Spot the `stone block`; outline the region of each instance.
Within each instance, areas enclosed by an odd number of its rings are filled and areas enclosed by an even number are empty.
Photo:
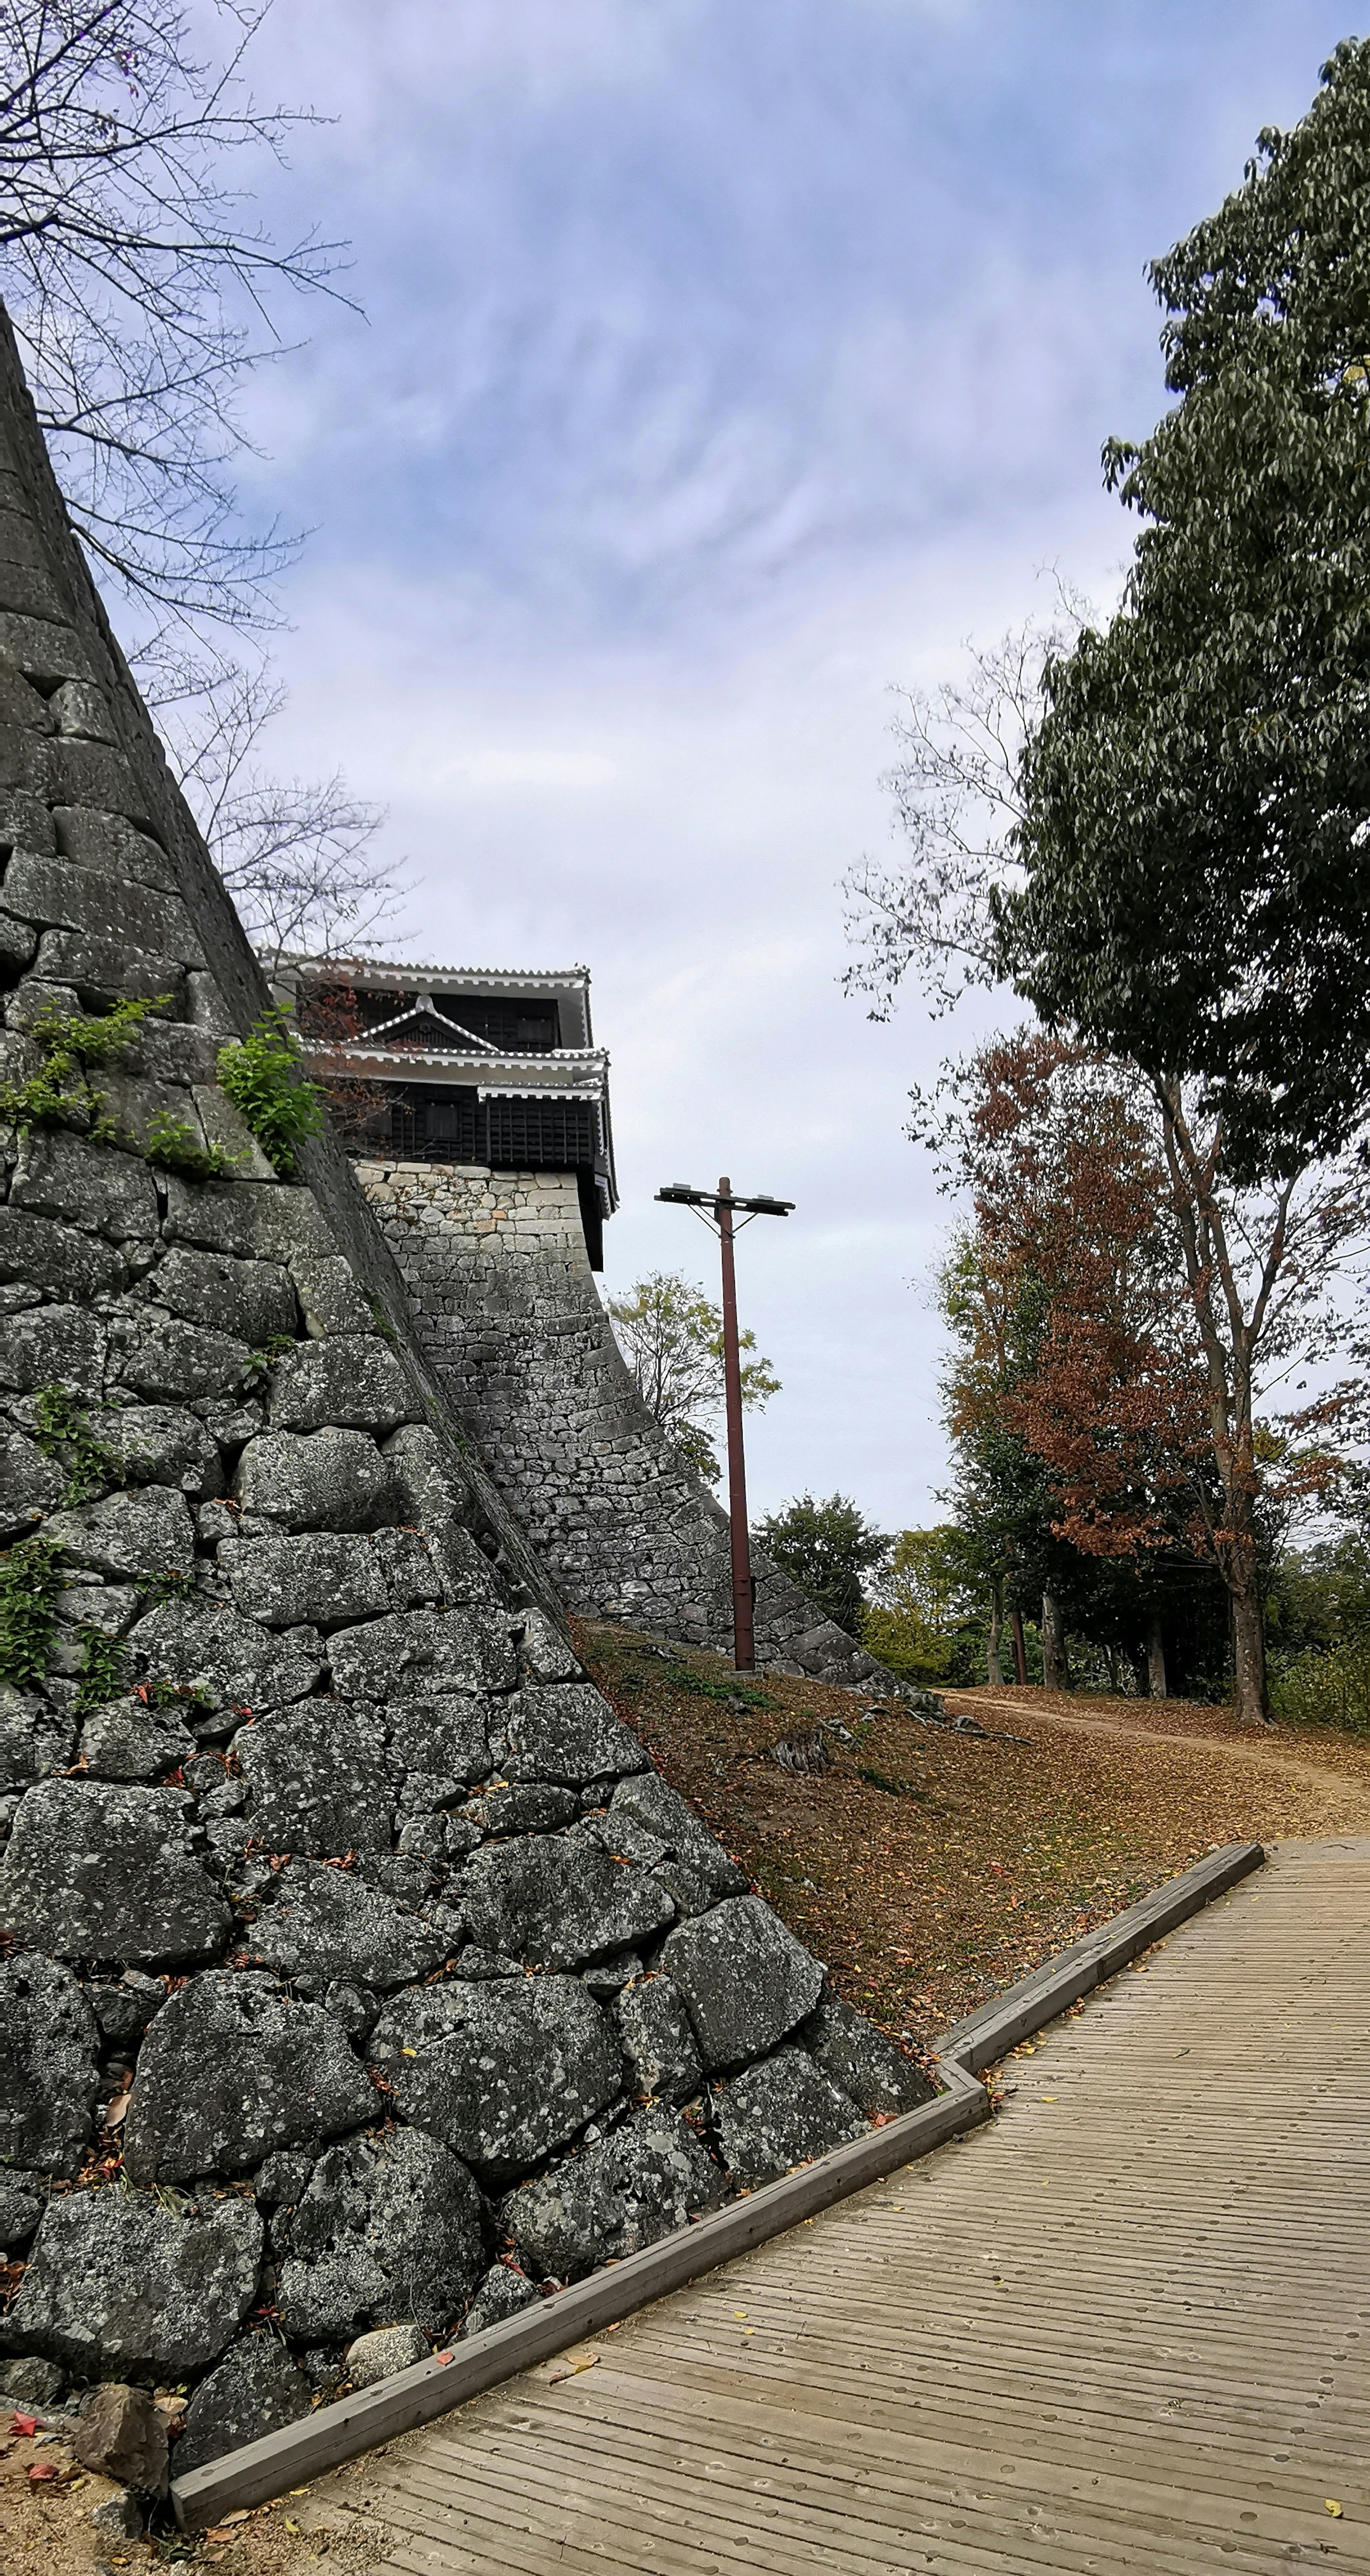
[[[29,1938],[57,1957],[180,1969],[213,1957],[228,1932],[230,1916],[190,1844],[183,1792],[52,1778],[31,1788],[21,1803],[0,1868],[0,1920],[22,1925]]]
[[[328,2151],[315,2166],[308,2188],[283,2225],[278,2305],[283,2328],[301,2338],[324,2339],[404,2321],[436,2335],[465,2308],[485,2268],[480,2196],[465,2166],[431,2135],[397,2126],[376,2136],[356,2138]]]
[[[462,2339],[481,2333],[538,2302],[541,2292],[521,2271],[506,2263],[497,2263],[486,2274],[479,2286],[459,2330]]]
[[[71,2178],[78,2172],[92,2129],[92,2112],[97,2089],[97,2028],[87,2000],[71,1972],[35,1951],[21,1950],[0,1964],[0,2165]]]
[[[42,856],[55,856],[57,847],[54,820],[45,798],[24,790],[0,790],[0,852],[7,856],[13,851],[27,851]]]
[[[68,860],[99,875],[142,885],[169,896],[179,896],[179,886],[174,864],[154,836],[142,832],[118,813],[58,804],[52,815],[56,849]]]
[[[723,2176],[692,2129],[673,2111],[650,2110],[631,2119],[548,2174],[522,2184],[502,2201],[498,2217],[529,2273],[562,2281],[581,2277],[603,2262],[622,2260],[684,2226],[723,2198]]]
[[[215,1969],[194,1978],[173,1994],[154,2019],[141,2048],[124,2133],[124,2169],[134,2182],[179,2182],[248,2170],[279,2149],[320,2145],[376,2116],[376,2097],[336,2021],[319,2007],[287,1999],[269,1976],[253,1972]]]
[[[233,1488],[246,1511],[276,1521],[288,1530],[317,1529],[368,1530],[396,1517],[389,1466],[368,1433],[332,1427],[311,1434],[268,1433],[250,1441],[239,1460]]]
[[[426,1530],[441,1526],[450,1520],[465,1521],[475,1507],[472,1485],[455,1447],[427,1425],[410,1423],[392,1435],[384,1451],[394,1474],[402,1519]]]
[[[499,1620],[476,1609],[460,1609],[445,1613],[421,1610],[395,1614],[337,1634],[330,1640],[329,1655],[336,1688],[350,1696],[381,1699],[400,1689],[408,1693],[479,1693],[507,1688],[515,1676],[513,1650],[506,1628]]]
[[[207,1145],[231,1161],[240,1180],[251,1184],[276,1183],[275,1167],[257,1141],[239,1109],[215,1083],[193,1085],[190,1097]]]
[[[429,2338],[415,2325],[395,2325],[372,2330],[357,2338],[348,2348],[344,2356],[347,2372],[354,2389],[370,2386],[429,2359],[431,2348]]]
[[[492,1788],[464,1804],[460,1820],[475,1828],[480,1838],[549,1833],[578,1820],[581,1810],[579,1792],[554,1786],[513,1783]]]
[[[490,2180],[512,2177],[567,2141],[620,2094],[624,2069],[620,2044],[610,2022],[576,1978],[547,1975],[474,1981],[450,1980],[401,1995],[387,2008],[372,2037],[369,2062],[390,2082],[404,2117],[432,2133]]]
[[[109,704],[102,689],[92,683],[69,681],[59,687],[43,709],[49,721],[43,730],[51,730],[54,723],[62,735],[109,744],[116,744],[117,736]],[[40,706],[44,704],[35,692],[29,692]]]
[[[87,1231],[102,1233],[114,1241],[156,1241],[160,1218],[152,1175],[145,1163],[135,1157],[63,1130],[34,1130],[22,1139],[10,1191],[10,1205],[67,1221]]]
[[[195,1740],[173,1708],[160,1709],[131,1695],[100,1707],[85,1722],[78,1751],[91,1778],[126,1782],[153,1782],[188,1761],[195,1754]]]
[[[715,1898],[745,1894],[749,1886],[745,1872],[726,1854],[684,1799],[650,1768],[617,1786],[610,1802],[605,1833],[610,1849],[620,1849],[648,1861],[668,1856],[697,1873]],[[642,1837],[640,1849],[634,1834]]]
[[[319,1699],[240,1731],[233,1743],[249,1788],[248,1816],[253,1834],[269,1852],[289,1851],[322,1857],[345,1856],[350,1850],[390,1848],[394,1800],[383,1730],[375,1718],[336,1700]]]
[[[301,1256],[290,1261],[307,1333],[317,1338],[335,1335],[353,1335],[373,1329],[374,1319],[347,1260],[341,1254]]]
[[[113,1455],[125,1480],[137,1484],[149,1483],[175,1488],[196,1503],[213,1499],[224,1493],[224,1475],[217,1445],[202,1422],[185,1408],[172,1406],[130,1406],[106,1412],[97,1426],[100,1438]]]
[[[822,1987],[823,1970],[759,1897],[730,1899],[678,1927],[666,1938],[660,1964],[683,1994],[703,2064],[711,2071],[740,2065],[772,2048],[815,2008]]]
[[[0,2396],[21,2407],[43,2411],[57,2403],[65,2384],[65,2374],[57,2365],[36,2355],[17,2355],[0,2363]]]
[[[220,1543],[216,1560],[219,1577],[226,1582],[239,1611],[269,1627],[286,1628],[304,1621],[329,1627],[386,1612],[390,1600],[381,1563],[369,1538],[356,1534],[316,1532]]]
[[[511,1779],[540,1781],[579,1787],[593,1780],[645,1771],[649,1760],[637,1738],[617,1720],[605,1699],[589,1684],[521,1688],[507,1703],[507,1769]]]
[[[908,2112],[937,2098],[935,2085],[863,2016],[829,1989],[825,1989],[816,2012],[800,2029],[799,2038],[824,2073],[869,2117]]]
[[[13,1279],[88,1301],[123,1284],[124,1267],[117,1250],[97,1237],[56,1220],[8,1205],[0,1207],[0,1280]]]
[[[5,2169],[0,2174],[0,2244],[8,2253],[24,2245],[37,2229],[48,2196],[48,2175],[21,2169]],[[0,2072],[0,2099],[3,2093],[3,2076]]]
[[[276,1879],[272,1901],[262,1907],[244,1942],[253,1956],[281,1976],[311,1991],[323,1991],[334,1978],[347,1978],[383,1992],[421,1979],[442,1966],[447,1948],[444,1931],[401,1907],[381,1889],[368,1884],[356,1875],[298,1856]]]
[[[122,815],[139,828],[147,828],[154,821],[130,763],[110,741],[76,737],[64,733],[48,746],[50,794],[55,807],[84,806]]]
[[[38,943],[37,972],[49,982],[71,986],[84,1009],[102,1010],[122,999],[145,1000],[174,1011],[180,1005],[186,973],[179,961],[129,946],[119,939],[76,930],[54,929],[43,932]],[[101,1075],[98,1087],[109,1097],[110,1075]],[[116,1122],[132,1129],[130,1119]]]
[[[298,1346],[272,1372],[268,1419],[272,1430],[308,1432],[333,1424],[388,1434],[412,1416],[417,1406],[406,1374],[389,1346],[372,1327],[371,1331],[308,1341]]]
[[[0,615],[0,659],[35,682],[60,681],[67,678],[93,679],[88,655],[70,628],[63,624],[31,616],[6,612]]]
[[[0,1386],[19,1392],[28,1392],[59,1383],[76,1395],[97,1402],[102,1394],[107,1342],[104,1324],[75,1305],[58,1303],[6,1316],[0,1338]]]
[[[537,1608],[522,1611],[515,1631],[520,1669],[534,1682],[543,1684],[583,1680],[583,1670],[568,1640],[547,1613]]]
[[[312,2382],[273,2333],[248,2333],[235,2342],[192,2393],[174,2455],[177,2477],[302,2419],[311,2409]]]
[[[858,2109],[800,2047],[788,2046],[735,2078],[714,2097],[713,2112],[722,2154],[734,2183],[748,2188],[768,2181],[862,2134],[865,2124]]]
[[[120,1382],[152,1401],[201,1400],[215,1394],[229,1395],[239,1390],[252,1358],[246,1342],[207,1330],[149,1306],[122,1310],[111,1327]]]
[[[111,1577],[153,1578],[171,1572],[189,1576],[195,1563],[195,1530],[184,1495],[161,1485],[119,1491],[98,1502],[53,1514],[44,1533],[76,1563]]]
[[[538,1967],[569,1968],[641,1940],[674,1920],[674,1904],[645,1871],[612,1860],[595,1837],[575,1829],[561,1834],[533,1834],[486,1846],[470,1860],[462,1882],[462,1903],[473,1936],[480,1944]]]
[[[8,2347],[62,2364],[80,2379],[116,2370],[174,2382],[218,2357],[256,2300],[263,2239],[262,2223],[250,2200],[227,2196],[185,2210],[170,2208],[156,2193],[79,2190],[50,2201],[3,2336]]]
[[[299,1322],[293,1282],[282,1265],[257,1259],[245,1260],[174,1245],[167,1253],[149,1283],[156,1301],[188,1321],[259,1348],[277,1334],[295,1334]]]
[[[129,1644],[151,1676],[203,1694],[210,1710],[227,1709],[241,1716],[292,1704],[310,1693],[324,1668],[318,1635],[304,1626],[283,1636],[245,1618],[228,1606],[190,1599],[166,1601],[145,1615],[130,1633]]]
[[[449,1695],[392,1700],[387,1712],[394,1765],[402,1785],[401,1808],[406,1814],[431,1813],[459,1800],[468,1785],[487,1777],[491,1768],[485,1704]]]
[[[668,1976],[659,1975],[629,1987],[617,2000],[615,2011],[623,2044],[642,2094],[675,2103],[689,2100],[697,2093],[703,2080],[703,2069],[682,1995]]]
[[[40,927],[70,929],[175,960],[182,966],[204,967],[204,954],[180,898],[128,881],[120,882],[82,866],[17,848],[4,874],[4,900],[7,911]]]
[[[21,1431],[0,1429],[0,1545],[30,1534],[45,1514],[57,1508],[63,1498],[67,1480],[64,1471]]]
[[[85,1990],[104,2040],[119,2047],[134,2047],[156,2011],[166,1999],[167,1987],[163,1979],[150,1977],[137,1970],[127,1970],[116,1983],[90,1983]]]
[[[70,2439],[73,2456],[82,2468],[111,2479],[136,2495],[161,2496],[167,2488],[169,2447],[167,2421],[145,2388],[107,2381],[98,2386],[87,2399]]]

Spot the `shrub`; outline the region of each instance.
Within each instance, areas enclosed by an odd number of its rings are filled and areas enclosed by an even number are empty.
[[[244,1040],[229,1043],[218,1052],[218,1080],[281,1177],[294,1175],[300,1143],[321,1131],[327,1121],[320,1092],[300,1073],[300,1045],[285,1012],[276,1007],[263,1014]]]
[[[63,1501],[67,1506],[78,1506],[117,1475],[117,1462],[111,1450],[89,1430],[86,1409],[68,1388],[55,1383],[39,1390],[35,1399],[36,1443],[48,1458],[60,1458],[65,1451],[68,1479]]]
[[[1357,1735],[1370,1735],[1370,1640],[1356,1638],[1326,1652],[1308,1651],[1282,1662],[1272,1658],[1269,1680],[1271,1706],[1275,1714],[1294,1723],[1329,1725]]]

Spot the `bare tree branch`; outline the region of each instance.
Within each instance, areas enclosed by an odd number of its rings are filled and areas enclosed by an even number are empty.
[[[0,0],[0,281],[22,348],[35,401],[73,519],[92,555],[133,595],[159,611],[253,627],[275,622],[269,586],[298,543],[275,527],[254,534],[237,529],[228,461],[247,444],[233,408],[240,377],[258,358],[283,352],[269,309],[278,289],[329,292],[342,247],[313,233],[282,246],[250,218],[246,189],[228,187],[223,174],[231,155],[284,157],[292,130],[318,121],[309,110],[259,107],[243,82],[243,62],[270,0],[213,0],[223,42],[216,63],[200,60],[178,0]]]

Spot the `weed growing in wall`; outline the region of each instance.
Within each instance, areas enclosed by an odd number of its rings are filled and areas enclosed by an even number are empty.
[[[80,1630],[83,1651],[74,1713],[80,1720],[121,1693],[127,1651],[122,1641],[88,1622]]]
[[[111,1450],[90,1432],[86,1410],[70,1390],[56,1383],[38,1390],[35,1401],[36,1445],[50,1458],[64,1456],[68,1480],[63,1500],[68,1507],[82,1504],[103,1485],[117,1478],[118,1464]]]
[[[228,1155],[217,1145],[206,1147],[188,1121],[176,1118],[168,1110],[157,1110],[148,1122],[144,1154],[149,1164],[203,1183],[231,1177],[245,1157]]]
[[[326,1119],[321,1094],[300,1070],[301,1047],[286,1013],[276,1007],[263,1014],[246,1037],[220,1049],[217,1064],[219,1082],[281,1177],[292,1177],[296,1169],[299,1145],[323,1129]]]
[[[60,1567],[61,1550],[55,1543],[37,1537],[17,1543],[0,1561],[0,1678],[20,1686],[41,1681],[46,1672],[56,1617],[54,1602],[64,1580]]]
[[[46,1004],[26,1033],[37,1045],[44,1059],[38,1071],[21,1084],[0,1083],[0,1117],[26,1134],[34,1127],[68,1126],[104,1142],[115,1142],[115,1130],[102,1094],[90,1081],[91,1068],[115,1060],[135,1041],[145,1019],[170,1001],[166,995],[154,999],[121,1000],[103,1015],[65,1014],[53,1003]]]

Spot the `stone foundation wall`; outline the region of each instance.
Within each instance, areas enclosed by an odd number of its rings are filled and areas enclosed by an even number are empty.
[[[483,1167],[360,1163],[357,1173],[408,1292],[417,1339],[451,1406],[471,1430],[492,1476],[570,1609],[721,1649],[732,1648],[728,1518],[707,1486],[667,1441],[642,1399],[614,1338],[589,1263],[573,1173],[493,1172]],[[885,1678],[876,1664],[760,1553],[755,1557],[757,1661],[851,1683]]]

